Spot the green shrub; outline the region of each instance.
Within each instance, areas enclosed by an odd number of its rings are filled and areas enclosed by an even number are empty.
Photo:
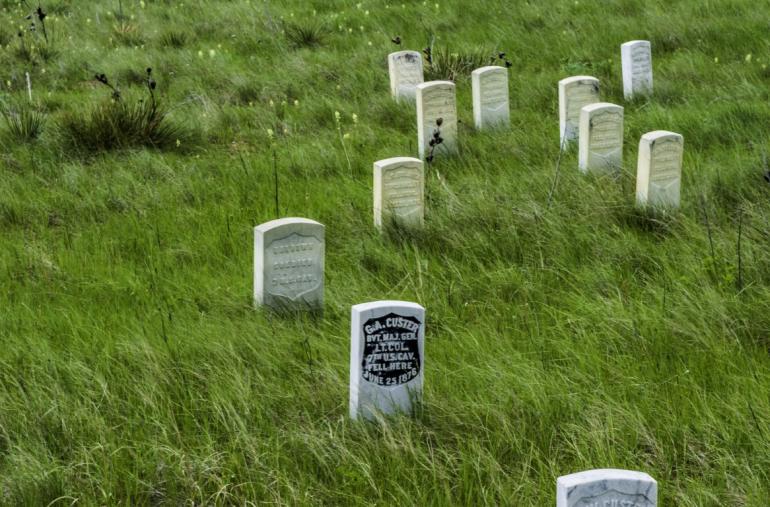
[[[169,118],[167,109],[157,103],[147,100],[128,101],[122,99],[105,101],[84,112],[73,111],[63,116],[60,126],[66,141],[72,146],[89,152],[140,147],[167,149],[190,139],[190,131]]]
[[[331,32],[327,25],[317,21],[312,20],[302,23],[296,23],[288,22],[284,23],[283,27],[285,35],[290,44],[295,48],[314,48],[322,45]]]
[[[27,143],[32,142],[38,139],[42,133],[45,122],[46,116],[44,112],[27,103],[21,103],[17,105],[2,108],[2,113],[7,129],[7,133],[13,141]]]

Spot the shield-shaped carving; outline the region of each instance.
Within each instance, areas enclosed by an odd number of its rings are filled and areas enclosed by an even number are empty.
[[[270,270],[268,290],[271,295],[288,299],[293,302],[299,300],[320,287],[323,277],[321,265],[322,253],[320,240],[313,236],[292,233],[288,236],[273,241],[266,250],[266,264]]]

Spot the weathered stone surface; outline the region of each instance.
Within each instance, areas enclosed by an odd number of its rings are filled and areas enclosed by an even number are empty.
[[[432,81],[416,85],[416,101],[418,132],[418,158],[425,159],[430,153],[430,142],[437,130],[438,130],[443,141],[435,150],[436,155],[447,155],[455,152],[457,145],[457,118],[455,84],[449,81]],[[436,124],[440,121],[441,125]]]
[[[375,162],[373,171],[374,223],[377,228],[381,228],[386,219],[390,217],[403,224],[414,226],[422,226],[424,217],[424,173],[423,162],[419,159],[408,157],[395,157]]]
[[[654,131],[643,135],[640,141],[638,159],[636,192],[638,205],[674,208],[679,206],[680,202],[682,164],[683,156],[683,135],[666,131]]]
[[[621,50],[622,70],[624,90],[624,97],[628,100],[639,95],[651,95],[653,91],[653,73],[652,64],[651,45],[649,41],[639,40],[627,42],[621,45]]]
[[[350,418],[374,419],[379,414],[386,415],[399,412],[412,413],[416,404],[421,400],[424,371],[424,341],[425,309],[416,303],[400,301],[378,301],[352,306],[351,317],[350,396],[349,400]]]
[[[578,138],[579,134],[579,122],[581,109],[585,106],[594,103],[600,102],[600,87],[599,80],[590,76],[575,76],[559,81],[559,107],[560,129],[560,140],[561,146],[566,147],[567,143]]]
[[[506,68],[498,66],[487,66],[472,71],[472,87],[474,120],[477,130],[499,126],[508,126],[510,122],[509,103],[508,72]]]
[[[615,469],[596,469],[559,477],[557,481],[557,507],[657,507],[657,482],[646,473]]]
[[[584,172],[608,173],[617,171],[621,168],[623,159],[624,107],[609,103],[595,103],[582,108],[580,120],[579,151],[579,168]]]
[[[324,268],[325,246],[324,226],[315,221],[303,218],[285,218],[258,225],[254,230],[254,300],[256,305],[262,305],[278,311],[307,310],[317,310],[323,308],[324,286]]]
[[[416,51],[400,51],[388,54],[388,63],[390,79],[391,93],[394,98],[398,100],[404,99],[413,101],[415,98],[415,86],[424,82],[423,66],[422,55]]]

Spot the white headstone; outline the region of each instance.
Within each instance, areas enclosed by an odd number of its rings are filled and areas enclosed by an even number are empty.
[[[447,154],[452,153],[456,150],[457,130],[457,118],[455,84],[449,81],[432,81],[416,85],[416,100],[418,131],[418,158],[425,159],[430,153],[430,141],[438,129],[443,142],[435,149],[435,154]],[[441,126],[436,124],[440,118]]]
[[[579,152],[579,167],[584,172],[612,172],[621,168],[623,156],[623,141],[624,107],[609,103],[595,103],[582,108],[580,119]]]
[[[422,66],[422,55],[416,51],[398,51],[388,55],[388,70],[390,73],[390,92],[396,100],[405,99],[414,100],[415,87],[424,81]]]
[[[378,301],[352,306],[351,322],[350,395],[349,403],[350,417],[354,419],[362,418],[373,419],[376,414],[413,413],[414,403],[421,399],[424,371],[424,339],[425,309],[416,303],[397,301]]]
[[[324,226],[316,221],[303,218],[283,218],[258,225],[254,230],[254,299],[256,305],[263,305],[278,311],[305,310],[316,310],[323,308],[324,286],[324,267],[325,245]]]
[[[580,114],[582,108],[587,105],[599,102],[600,83],[598,79],[590,76],[575,76],[558,81],[559,93],[560,142],[562,147],[572,140],[578,139]]]
[[[419,159],[408,157],[396,157],[374,162],[374,222],[376,227],[381,228],[388,215],[405,225],[422,226],[424,218],[424,173],[423,162]]]
[[[498,66],[487,66],[472,71],[472,89],[474,117],[476,129],[482,129],[497,126],[507,126],[510,120],[509,105],[508,72],[506,68]]]
[[[639,146],[636,193],[638,205],[643,206],[648,205],[674,208],[679,206],[680,200],[681,179],[683,152],[683,135],[666,131],[655,131],[644,134],[641,139]]]
[[[657,507],[657,483],[652,477],[645,473],[618,469],[600,469],[577,473],[557,478],[557,507]]]
[[[621,47],[622,72],[623,78],[624,96],[627,100],[632,98],[637,95],[648,95],[652,94],[653,88],[653,73],[652,68],[651,45],[649,41],[637,40],[624,43]]]

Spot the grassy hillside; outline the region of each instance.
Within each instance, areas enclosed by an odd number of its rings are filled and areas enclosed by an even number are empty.
[[[770,187],[765,178],[770,131],[770,8],[752,0],[631,0],[535,2],[444,0],[433,2],[260,1],[44,0],[47,17],[30,32],[26,16],[37,5],[0,1],[0,95],[6,120],[0,122],[0,501],[9,505],[219,504],[342,505],[555,505],[555,477],[585,469],[615,467],[646,471],[659,481],[661,506],[767,506],[770,493]],[[414,108],[390,99],[386,59],[398,34],[404,48],[421,50],[433,36],[437,60],[426,77],[457,79],[461,153],[452,159],[438,157],[427,172],[428,209],[424,231],[372,228],[372,162],[417,152]],[[350,305],[377,299],[414,300],[427,308],[424,408],[418,418],[357,425],[347,420]],[[326,311],[323,318],[278,318],[251,308],[252,226],[276,218],[274,170],[279,177],[279,215],[309,217],[327,225]],[[601,79],[603,99],[626,106],[625,168],[619,178],[584,177],[577,171],[577,152],[566,153],[551,205],[547,206],[558,153],[557,81],[576,73]],[[658,217],[634,209],[636,153],[640,135],[661,128],[685,135],[682,210]],[[510,61],[511,130],[486,135],[472,130],[470,71],[503,50]],[[619,45],[634,38],[652,41],[656,89],[654,99],[623,103]],[[94,79],[99,73],[121,93],[120,105],[111,102],[112,88]],[[156,110],[147,85],[147,67],[155,83]]]

